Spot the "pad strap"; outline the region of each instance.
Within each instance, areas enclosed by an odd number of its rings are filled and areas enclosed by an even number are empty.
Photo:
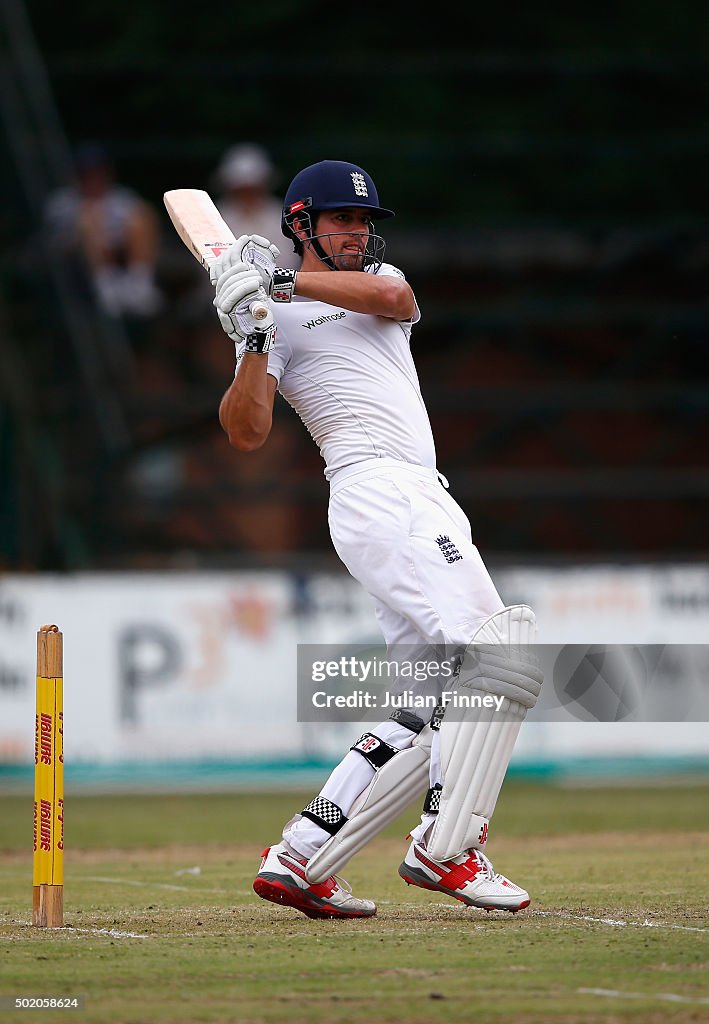
[[[430,723],[431,730],[435,732],[440,730],[443,719],[446,709],[446,705],[441,702],[435,707]]]
[[[390,714],[389,718],[413,732],[417,734],[421,732],[425,725],[424,721],[418,716],[412,712],[405,709],[396,709]]]
[[[442,789],[442,784],[437,783],[429,789],[426,795],[423,806],[423,812],[426,814],[438,814],[440,808],[440,804]]]
[[[302,816],[309,819],[333,836],[341,829],[348,820],[339,806],[321,796],[316,796],[301,812]]]
[[[382,767],[398,753],[397,749],[378,737],[372,733],[364,733],[349,749],[353,751],[358,751],[376,771]]]

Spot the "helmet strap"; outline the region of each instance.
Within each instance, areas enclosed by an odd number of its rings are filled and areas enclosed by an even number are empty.
[[[300,214],[299,219],[306,233],[307,237],[303,244],[309,243],[319,260],[327,265],[330,269],[334,270],[338,269],[336,262],[332,257],[327,255],[315,232],[315,226],[313,222],[313,212],[317,218],[317,211],[308,211]]]
[[[310,236],[309,241],[318,258],[333,270],[338,270],[336,262],[332,257],[327,255],[318,238]]]

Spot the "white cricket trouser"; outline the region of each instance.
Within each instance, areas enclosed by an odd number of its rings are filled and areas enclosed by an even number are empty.
[[[345,566],[375,600],[376,615],[388,647],[420,652],[430,645],[464,648],[483,621],[504,607],[473,540],[467,517],[442,484],[437,471],[384,458],[368,460],[341,471],[332,478],[328,520],[334,547]],[[325,783],[320,795],[338,805],[345,815],[372,779],[375,771],[359,753],[350,750]],[[330,836],[307,817],[287,825],[283,837],[300,854],[309,858]],[[415,734],[393,721],[385,721],[370,731],[399,750],[410,746]],[[435,732],[431,761],[431,786],[440,781],[438,736]]]

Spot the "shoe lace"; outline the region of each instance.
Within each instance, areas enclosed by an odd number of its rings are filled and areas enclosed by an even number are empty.
[[[336,874],[332,876],[337,884],[343,889],[350,895],[352,894],[352,888],[349,882],[340,876]]]
[[[485,854],[478,850],[474,850],[473,852],[486,876],[490,881],[494,881],[498,877],[498,873],[496,873],[492,864]]]

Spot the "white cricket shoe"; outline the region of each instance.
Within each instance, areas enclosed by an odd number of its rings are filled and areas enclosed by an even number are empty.
[[[272,902],[292,907],[312,918],[355,918],[370,917],[376,914],[376,905],[372,901],[353,897],[347,884],[333,875],[317,885],[308,883],[305,874],[307,859],[288,851],[283,843],[264,849],[260,870],[253,883],[253,888],[257,895]]]
[[[473,849],[465,851],[459,856],[443,862],[434,861],[421,844],[413,841],[399,869],[399,874],[407,883],[449,895],[468,905],[489,910],[506,910],[514,913],[530,905],[529,893],[496,871],[487,857],[479,851]]]

